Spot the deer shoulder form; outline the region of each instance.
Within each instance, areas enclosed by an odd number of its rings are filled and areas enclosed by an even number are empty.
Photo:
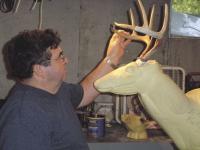
[[[167,23],[166,16],[168,17],[168,8],[165,4],[165,20],[162,27],[161,32],[157,32],[151,31],[151,23],[148,23],[144,9],[142,4],[140,0],[138,0],[141,11],[143,14],[143,22],[146,24],[139,28],[136,32],[136,27],[133,20],[133,15],[131,12],[132,25],[118,24],[114,24],[123,28],[127,28],[133,30],[133,32],[130,36],[124,35],[120,35],[130,39],[134,39],[142,41],[147,45],[146,48],[136,61],[134,61],[113,71],[101,78],[97,80],[94,84],[97,89],[101,92],[109,92],[122,95],[131,95],[137,93],[140,95],[142,104],[147,111],[151,115],[173,140],[179,149],[184,150],[200,150],[200,99],[191,101],[192,97],[191,94],[187,94],[191,97],[189,99],[174,82],[165,74],[164,74],[160,65],[157,61],[153,60],[146,60],[151,55],[152,51],[156,48],[159,38],[157,37],[162,37],[166,28]],[[138,35],[137,32],[145,33],[147,35]],[[151,43],[153,38],[156,38],[154,44]],[[195,94],[200,94],[200,92],[195,92]],[[115,32],[118,33],[118,31],[114,29]],[[145,29],[140,31],[141,28]]]

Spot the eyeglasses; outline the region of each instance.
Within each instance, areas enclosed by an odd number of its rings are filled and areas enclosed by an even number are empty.
[[[67,62],[66,57],[67,56],[65,56],[63,51],[60,51],[59,56],[57,58],[51,59],[42,60],[42,61],[37,64],[41,64],[45,66],[48,66],[51,61],[58,61],[62,63]]]
[[[59,54],[58,58],[52,59],[49,60],[56,61],[60,61],[58,60],[65,61],[66,58],[63,51],[62,50]]]

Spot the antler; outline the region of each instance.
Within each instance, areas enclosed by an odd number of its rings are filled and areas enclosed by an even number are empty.
[[[149,23],[148,22],[147,16],[143,5],[141,1],[142,0],[138,0],[139,7],[142,14],[143,25],[140,27],[135,25],[135,22],[133,13],[131,9],[130,8],[129,12],[131,23],[131,25],[125,24],[120,24],[115,22],[113,26],[113,31],[121,36],[122,36],[128,39],[140,41],[144,42],[146,45],[146,47],[140,55],[139,58],[143,60],[146,60],[151,55],[153,50],[157,47],[159,43],[159,38],[160,40],[163,36],[166,30],[168,22],[168,6],[169,5],[165,4],[164,18],[163,25],[160,31],[158,32],[152,30],[154,17],[155,7],[155,5],[152,6]],[[132,31],[133,32],[129,35],[126,35],[116,29],[116,27],[119,27],[123,29],[128,29]],[[140,35],[136,33],[138,32],[143,34],[145,35]]]

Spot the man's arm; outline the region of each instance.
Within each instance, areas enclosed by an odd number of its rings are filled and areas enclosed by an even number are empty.
[[[95,98],[95,97],[99,95],[99,93],[95,88],[93,84],[96,80],[114,69],[114,66],[117,66],[120,62],[121,59],[124,54],[125,48],[130,42],[130,40],[126,40],[126,39],[120,36],[115,33],[110,40],[106,55],[106,56],[99,64],[91,73],[87,75],[81,83],[82,86],[84,91],[84,95],[82,100],[79,106],[78,107],[86,106],[87,105],[92,102]],[[125,32],[125,34],[129,34],[127,33]],[[125,31],[120,31],[123,32]]]

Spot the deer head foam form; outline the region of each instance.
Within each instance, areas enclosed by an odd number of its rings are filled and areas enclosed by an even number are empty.
[[[200,105],[198,100],[191,101],[171,79],[167,75],[163,73],[162,69],[159,63],[154,60],[149,60],[145,62],[140,61],[143,59],[138,59],[132,62],[113,71],[99,79],[94,83],[95,87],[101,92],[109,92],[121,95],[131,95],[137,93],[140,95],[140,99],[141,103],[147,111],[159,124],[173,140],[180,150],[200,150],[200,110]],[[142,37],[136,34],[136,29],[132,22],[132,26],[128,26],[120,25],[122,27],[128,28],[133,30],[132,36],[126,37],[143,41],[147,43],[147,48],[144,50],[154,49],[155,45],[153,48],[149,48],[148,42],[146,42],[146,38],[151,41],[153,35],[152,36],[153,31]],[[150,56],[147,51],[147,53],[140,57],[146,59],[146,55]],[[149,23],[144,23],[145,25],[141,28],[145,28]],[[148,28],[143,32],[149,31],[149,25]],[[161,35],[163,32],[161,29]],[[154,33],[157,35],[158,33]]]

